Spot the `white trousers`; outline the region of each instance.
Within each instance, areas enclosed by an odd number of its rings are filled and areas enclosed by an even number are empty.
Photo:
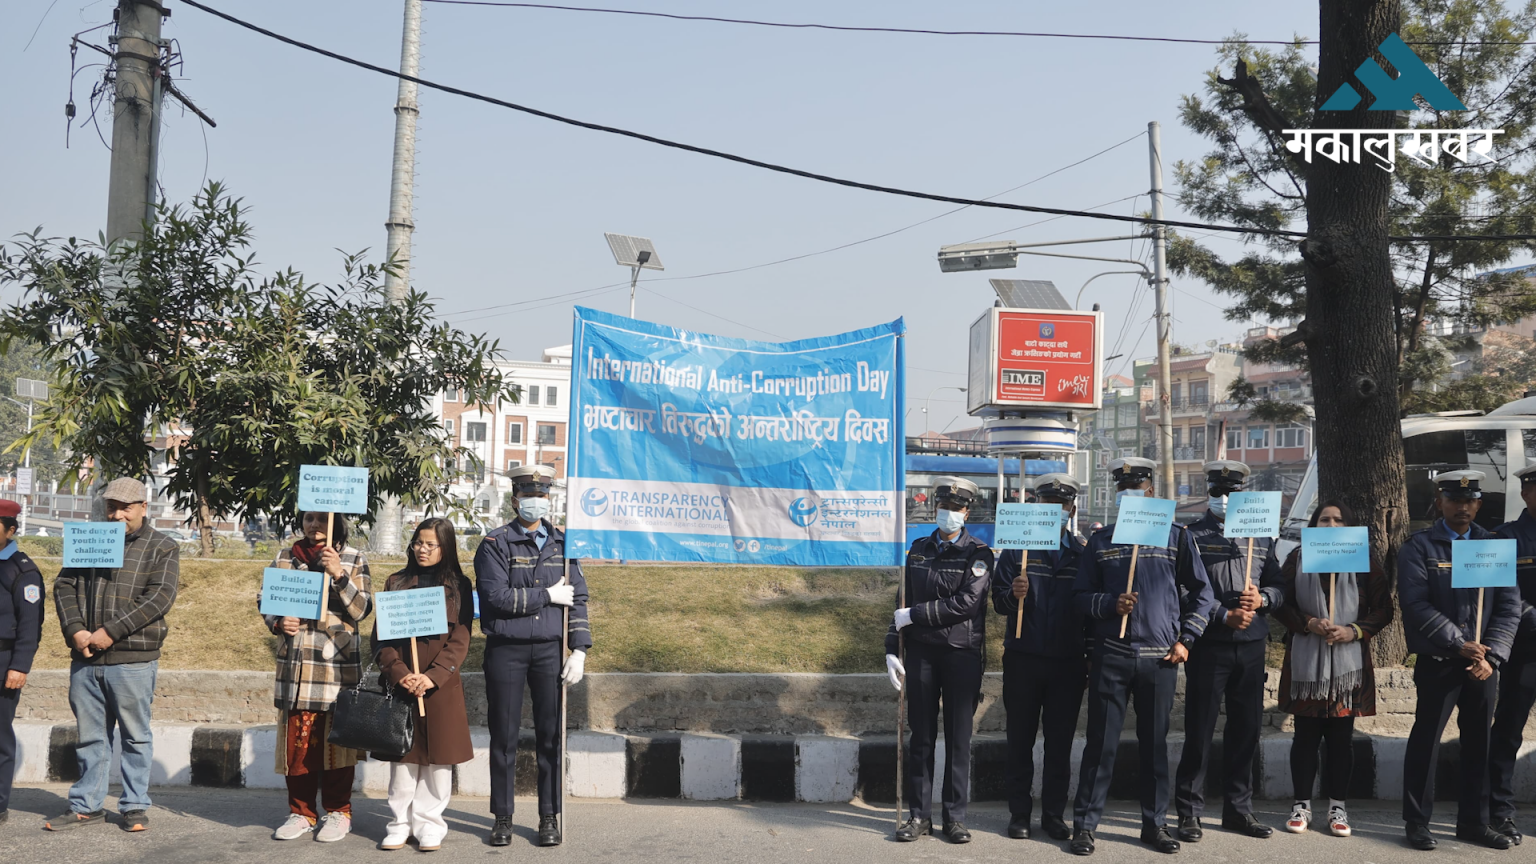
[[[393,816],[387,826],[387,834],[397,837],[404,835],[414,836],[421,845],[437,845],[444,839],[448,829],[443,814],[451,798],[453,771],[451,765],[421,765],[410,763],[391,763],[388,802]]]

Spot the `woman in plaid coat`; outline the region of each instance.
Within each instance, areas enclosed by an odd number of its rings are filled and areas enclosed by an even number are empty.
[[[371,576],[364,553],[347,545],[348,527],[342,514],[332,514],[332,534],[327,543],[325,512],[300,513],[301,539],[279,553],[271,566],[284,569],[305,569],[329,574],[328,603],[323,622],[287,617],[263,616],[268,629],[278,637],[274,705],[280,710],[275,771],[285,776],[291,814],[274,833],[274,840],[293,840],[309,834],[320,820],[316,806],[317,793],[326,814],[315,839],[330,843],[344,838],[351,829],[351,794],[357,762],[366,757],[362,752],[327,744],[334,705],[340,689],[356,685],[361,678],[359,623],[372,612]]]

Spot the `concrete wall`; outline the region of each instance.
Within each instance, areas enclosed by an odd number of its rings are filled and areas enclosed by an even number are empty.
[[[669,732],[840,736],[891,733],[895,722],[895,695],[885,675],[764,674],[593,673],[570,692],[569,716],[571,728],[619,732]],[[154,710],[155,722],[230,725],[275,723],[271,672],[163,671],[159,674]],[[1378,717],[1362,719],[1356,727],[1366,733],[1407,736],[1415,702],[1410,669],[1390,669],[1377,671]],[[67,670],[37,670],[29,678],[19,705],[18,720],[72,722],[69,705]],[[976,718],[977,732],[1002,732],[1007,722],[1001,700],[1001,675],[988,674]],[[483,675],[468,672],[464,677],[471,726],[487,725]],[[1271,670],[1267,693],[1267,725],[1278,731],[1289,730],[1289,717],[1275,709],[1279,671]],[[1172,717],[1172,730],[1182,731],[1183,707],[1181,694]],[[525,726],[532,706],[525,699]],[[1086,706],[1078,727],[1086,726]]]

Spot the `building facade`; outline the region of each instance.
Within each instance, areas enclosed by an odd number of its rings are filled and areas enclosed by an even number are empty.
[[[1133,379],[1118,375],[1108,377],[1100,411],[1083,415],[1080,430],[1077,479],[1085,486],[1086,494],[1079,498],[1080,523],[1086,526],[1095,522],[1108,523],[1112,517],[1113,487],[1108,468],[1111,459],[1141,455],[1146,437],[1143,404],[1151,399],[1151,389],[1137,385]]]

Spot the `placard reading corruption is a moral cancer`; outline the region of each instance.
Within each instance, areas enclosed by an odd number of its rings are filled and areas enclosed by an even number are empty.
[[[368,493],[369,469],[362,467],[315,465],[303,465],[300,470],[298,505],[299,510],[352,514],[366,514],[368,507]]]

